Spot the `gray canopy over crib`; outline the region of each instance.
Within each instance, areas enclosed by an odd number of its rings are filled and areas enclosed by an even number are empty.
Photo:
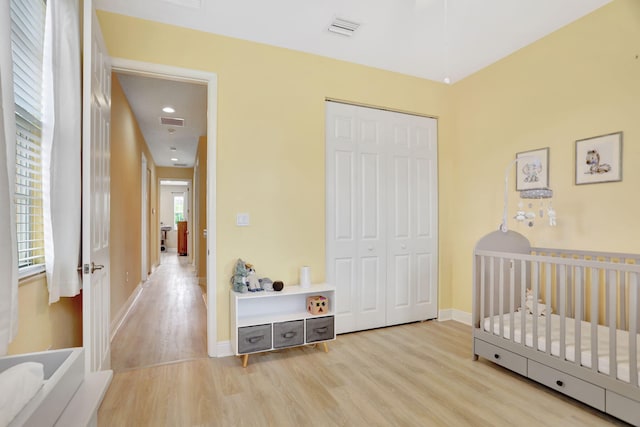
[[[639,305],[640,255],[531,247],[529,241],[519,233],[496,231],[482,238],[474,249],[473,290],[473,360],[480,356],[632,424],[640,427],[640,389],[639,385],[640,321]]]

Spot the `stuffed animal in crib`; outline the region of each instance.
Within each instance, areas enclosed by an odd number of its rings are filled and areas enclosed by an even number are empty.
[[[525,310],[527,314],[533,314],[534,302],[534,298],[533,293],[531,289],[526,289]],[[537,316],[546,316],[546,305],[542,303],[541,298],[537,302]],[[517,309],[519,311],[523,308],[521,307]]]

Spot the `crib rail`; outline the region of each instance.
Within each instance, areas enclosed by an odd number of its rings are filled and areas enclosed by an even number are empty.
[[[512,342],[516,345],[540,351],[566,362],[615,379],[621,379],[638,388],[638,351],[640,324],[639,310],[640,260],[639,255],[533,248],[530,254],[511,253],[476,249],[474,256],[474,287],[473,326]]]

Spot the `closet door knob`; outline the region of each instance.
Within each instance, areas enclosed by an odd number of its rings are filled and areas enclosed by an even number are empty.
[[[498,354],[494,354],[494,358],[497,360],[500,359],[500,355]]]
[[[557,380],[556,383],[557,386],[561,387],[565,386],[564,385],[563,381],[559,380]]]

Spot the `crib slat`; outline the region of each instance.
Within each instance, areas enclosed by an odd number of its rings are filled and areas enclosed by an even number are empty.
[[[619,323],[619,328],[622,330],[627,330],[626,311],[627,304],[626,297],[626,272],[620,272],[619,294],[620,296],[618,321]],[[624,262],[624,259],[621,259],[621,262]]]
[[[570,285],[568,290],[567,301],[567,306],[569,309],[569,313],[567,314],[571,317],[575,317],[576,316],[575,309],[575,305],[573,304],[574,300],[573,295],[574,297],[575,290],[574,286],[571,286],[572,283],[574,283],[572,279],[573,277],[572,273],[574,269],[570,268],[567,271],[567,280]]]
[[[485,269],[486,263],[486,256],[480,256],[480,322],[481,322],[480,326],[482,330],[485,330],[484,321],[485,317],[485,303],[486,285],[485,281],[486,267]]]
[[[577,365],[582,365],[581,354],[581,322],[583,315],[582,307],[583,301],[583,292],[582,267],[575,267],[575,283],[576,301],[575,306],[580,311],[574,314],[574,319],[575,325],[574,329],[575,337],[575,351],[574,360]]]
[[[591,313],[590,317],[591,331],[591,370],[598,373],[598,322],[599,292],[599,276],[600,270],[597,268],[591,268]]]
[[[499,331],[500,337],[504,337],[504,276],[504,258],[500,256],[499,263],[499,297],[498,299],[499,307],[498,311],[499,315]]]
[[[616,311],[617,297],[616,293],[617,287],[616,274],[616,270],[609,270],[607,275],[605,277],[605,285],[608,292],[606,292],[607,298],[607,304],[609,308],[609,374],[611,378],[616,379],[617,377],[617,344],[616,340],[617,336]]]
[[[639,386],[638,379],[638,362],[637,345],[638,323],[638,305],[640,302],[638,299],[638,273],[630,273],[629,276],[629,348],[630,374],[630,383],[633,385]]]
[[[532,319],[532,345],[535,350],[539,350],[538,335],[538,318],[537,301],[539,297],[539,263],[536,261],[532,261],[532,285],[533,299],[532,310],[533,314]]]
[[[547,355],[551,355],[551,263],[545,263],[546,269],[545,298],[546,302],[545,313],[545,347]]]
[[[495,313],[494,309],[495,289],[494,291],[495,283],[495,257],[490,257],[489,274],[489,286],[490,292],[489,292],[490,328],[491,334],[495,334],[494,325],[494,317]]]
[[[566,266],[563,264],[559,264],[557,268],[557,272],[559,280],[557,281],[559,292],[558,304],[560,320],[560,347],[559,356],[562,361],[566,360],[566,305],[565,307],[566,299]]]
[[[521,321],[521,329],[520,340],[523,347],[527,346],[526,345],[526,312],[525,308],[526,300],[526,288],[527,280],[526,282],[527,270],[527,262],[521,259],[521,268],[520,291],[521,300],[520,304],[521,310],[520,309]]]
[[[515,340],[514,320],[515,306],[515,260],[510,258],[510,266],[509,289],[509,297],[510,295],[509,310],[510,315],[509,318],[509,328],[510,334],[509,339],[513,341]]]

